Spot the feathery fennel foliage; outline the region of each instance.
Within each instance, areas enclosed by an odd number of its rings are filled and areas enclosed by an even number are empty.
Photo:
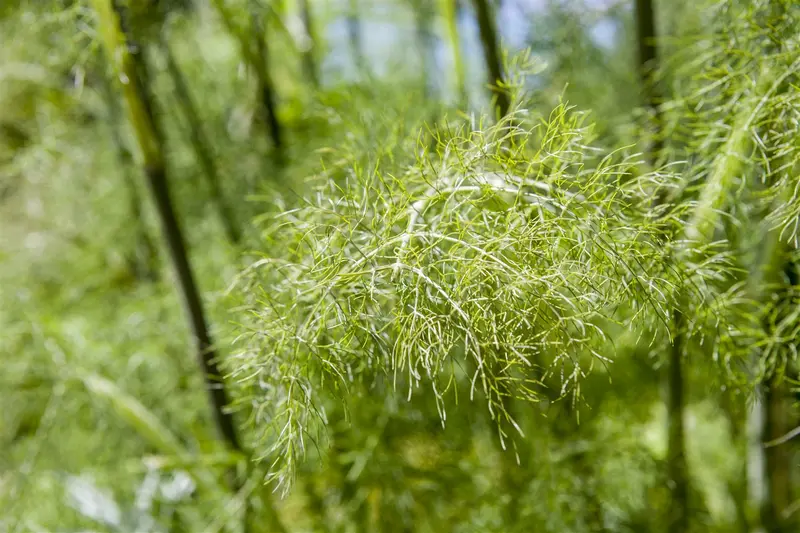
[[[415,118],[438,116],[396,79],[332,88],[296,101],[287,97],[299,87],[288,79],[281,107],[292,141],[281,188],[290,189],[317,166],[314,148],[334,142],[338,149],[320,151],[326,166],[296,204],[288,194],[260,221],[263,251],[237,285],[239,349],[224,362],[239,384],[238,399],[271,477],[286,489],[298,471],[297,491],[277,511],[293,529],[308,529],[507,531],[532,523],[547,531],[646,530],[660,520],[662,465],[658,381],[652,362],[667,353],[671,335],[682,334],[689,396],[685,413],[701,422],[686,427],[691,475],[710,512],[696,511],[694,521],[717,531],[732,531],[734,485],[743,484],[744,440],[721,398],[715,384],[731,384],[725,372],[706,373],[714,361],[748,367],[765,376],[782,372],[796,356],[798,332],[797,231],[797,25],[792,2],[721,2],[713,11],[689,3],[705,24],[671,62],[672,100],[665,102],[670,167],[642,176],[636,155],[601,150],[638,129],[626,109],[594,130],[583,115],[561,105],[547,118],[521,108],[499,126],[468,118],[426,129]],[[9,392],[0,426],[5,461],[0,476],[3,523],[15,530],[114,528],[73,507],[75,494],[107,491],[124,515],[116,530],[232,529],[248,493],[251,519],[270,529],[271,504],[256,487],[264,470],[254,467],[243,491],[231,496],[214,486],[239,457],[218,453],[193,364],[185,359],[185,328],[167,283],[143,283],[128,272],[124,258],[136,239],[107,131],[96,123],[107,115],[94,77],[102,73],[86,2],[75,2],[56,17],[36,17],[50,41],[37,48],[29,38],[4,49],[0,85],[8,89],[0,119],[23,129],[30,139],[2,154],[4,210],[3,279],[0,349],[14,356],[0,381]],[[272,174],[247,117],[258,102],[246,76],[237,76],[239,52],[219,17],[201,17],[176,15],[170,38],[198,95],[232,194],[242,199]],[[152,85],[161,105],[178,195],[205,287],[215,287],[235,266],[207,211],[209,196],[198,192],[194,158],[170,109],[170,81],[155,55]],[[200,490],[175,501],[157,487],[180,474]],[[294,66],[288,48],[270,40],[281,64],[269,66],[277,81]],[[605,98],[591,90],[583,102],[601,112],[633,98]],[[322,436],[331,447],[325,461],[300,463]],[[21,17],[5,27],[29,36],[32,31]],[[663,322],[678,307],[685,319],[679,328]],[[64,30],[72,45],[48,54]],[[591,405],[576,422],[570,401]],[[244,22],[246,2],[226,2]],[[143,511],[139,492],[158,488]],[[552,102],[558,95],[543,88],[536,99]],[[662,189],[673,191],[662,205],[652,205]],[[575,66],[563,70],[576,87]],[[498,447],[511,445],[522,463]]]
[[[507,406],[510,400],[538,401],[544,393],[553,399],[580,395],[580,379],[596,364],[608,364],[613,357],[613,339],[607,338],[603,325],[616,321],[641,332],[667,316],[679,286],[699,308],[709,299],[705,284],[719,277],[720,255],[698,246],[687,271],[669,260],[675,251],[667,238],[681,227],[681,206],[670,205],[653,212],[654,191],[679,177],[664,171],[639,175],[634,170],[641,161],[622,150],[605,155],[591,146],[591,128],[582,114],[562,103],[545,119],[520,108],[500,124],[451,124],[437,132],[435,151],[420,142],[416,147],[417,161],[407,167],[394,163],[391,155],[410,139],[388,140],[368,167],[354,164],[359,154],[343,153],[334,167],[313,179],[315,192],[268,223],[263,230],[263,248],[271,253],[246,268],[237,289],[242,302],[238,349],[225,363],[240,388],[240,400],[252,406],[250,423],[260,435],[259,451],[272,460],[271,478],[286,487],[298,462],[325,425],[325,398],[345,398],[349,385],[383,373],[404,384],[408,397],[423,384],[434,391],[443,426],[446,420],[448,399],[461,386],[486,402],[504,448],[514,432],[521,432]],[[548,391],[542,381],[553,376],[560,378],[561,390]]]
[[[674,157],[688,159],[687,178],[673,197],[693,205],[686,236],[692,244],[718,241],[735,259],[732,270],[751,274],[728,294],[738,293],[721,311],[728,316],[723,319],[730,327],[724,348],[728,360],[751,360],[754,349],[759,353],[757,375],[766,376],[796,355],[797,346],[788,323],[794,323],[796,281],[791,280],[797,247],[798,201],[797,177],[800,136],[798,129],[798,73],[800,66],[797,29],[800,17],[796,4],[787,1],[757,2],[742,4],[715,1],[705,14],[711,31],[689,36],[683,49],[672,56],[664,77],[672,81],[673,99],[665,105],[672,128],[668,132]]]

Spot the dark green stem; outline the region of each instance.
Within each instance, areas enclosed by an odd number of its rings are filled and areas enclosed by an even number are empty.
[[[667,391],[668,440],[667,453],[667,479],[671,496],[668,508],[667,532],[672,533],[684,533],[688,531],[689,523],[688,507],[689,489],[689,477],[686,457],[684,416],[685,408],[685,399],[683,361],[684,346],[686,342],[685,333],[686,324],[683,313],[677,307],[673,312],[672,328],[673,338],[668,360]]]
[[[262,105],[263,117],[267,126],[277,154],[282,158],[283,142],[283,129],[277,115],[277,106],[274,85],[269,72],[269,53],[266,38],[266,30],[263,23],[263,18],[254,8],[251,14],[253,37],[255,44],[255,59],[260,63],[259,68],[261,75],[257,77],[259,85],[258,90]]]
[[[305,30],[310,42],[310,46],[303,54],[303,66],[306,76],[315,88],[318,88],[320,83],[319,78],[317,59],[317,52],[318,44],[313,20],[313,16],[310,5],[309,0],[300,0],[301,16]]]
[[[496,25],[492,8],[488,0],[473,0],[476,13],[488,76],[489,88],[494,99],[497,117],[500,120],[508,114],[510,107],[510,97],[507,90],[502,86],[505,82],[505,76],[503,69],[499,47]]]
[[[635,0],[635,10],[638,56],[637,70],[640,80],[641,88],[644,95],[644,103],[652,115],[654,128],[653,139],[650,149],[651,164],[655,164],[659,157],[663,148],[662,123],[660,108],[660,98],[656,81],[656,76],[659,66],[656,39],[656,21],[653,0]]]
[[[101,83],[107,105],[109,130],[111,140],[114,145],[118,164],[122,172],[128,195],[130,216],[136,232],[136,243],[134,247],[132,262],[134,272],[137,278],[154,281],[158,279],[158,270],[155,263],[157,255],[157,247],[147,230],[142,211],[142,202],[134,173],[134,158],[124,141],[120,130],[122,122],[119,103],[111,85],[106,78],[102,76]]]
[[[347,18],[348,40],[352,57],[356,66],[357,71],[360,76],[364,76],[367,72],[366,60],[364,55],[361,34],[361,24],[358,0],[349,0],[349,8]]]
[[[219,174],[211,144],[207,138],[196,106],[184,77],[171,51],[167,40],[164,36],[161,41],[161,48],[166,58],[168,69],[174,85],[176,99],[184,117],[188,123],[188,132],[190,140],[210,191],[212,199],[229,241],[235,244],[239,243],[241,239],[241,234],[233,211],[226,200],[220,183]]]

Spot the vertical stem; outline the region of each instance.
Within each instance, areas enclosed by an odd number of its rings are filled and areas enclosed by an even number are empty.
[[[456,93],[458,97],[459,104],[464,106],[468,105],[468,99],[464,66],[458,29],[457,4],[459,0],[441,0],[441,7],[445,21],[449,41],[451,50],[453,56],[456,86]]]
[[[764,479],[766,483],[766,497],[762,499],[762,505],[760,511],[762,523],[767,533],[788,533],[789,529],[787,521],[783,514],[792,502],[791,478],[792,466],[792,449],[788,443],[767,447],[764,451]],[[786,386],[779,377],[773,374],[766,382],[763,401],[764,413],[764,436],[769,442],[785,435],[791,428],[787,416],[788,406]]]
[[[158,279],[158,272],[154,263],[157,253],[156,246],[147,230],[142,213],[142,202],[134,173],[134,160],[123,139],[120,129],[122,122],[120,115],[119,103],[108,80],[103,76],[101,80],[102,88],[107,104],[109,130],[111,139],[114,145],[118,164],[123,174],[123,178],[128,194],[131,220],[135,227],[136,235],[132,261],[135,274],[139,279],[145,279],[154,280]]]
[[[767,485],[765,481],[767,470],[764,465],[765,461],[765,452],[763,443],[767,441],[765,437],[765,425],[764,420],[765,416],[763,387],[759,385],[755,391],[755,400],[748,414],[747,423],[748,427],[747,466],[747,493],[748,507],[760,511],[752,530],[757,532],[760,528],[762,511],[767,504]]]
[[[421,62],[424,86],[424,95],[426,99],[432,99],[435,95],[435,85],[433,77],[435,73],[434,61],[434,38],[431,26],[432,15],[430,7],[427,3],[431,0],[414,0],[413,5],[415,13],[415,31]]]
[[[686,454],[685,429],[685,385],[683,356],[686,343],[685,318],[681,310],[682,305],[677,305],[673,312],[671,328],[672,342],[668,356],[666,381],[667,397],[667,450],[666,475],[671,498],[668,505],[666,526],[669,533],[686,533],[689,528],[689,503],[690,479]],[[653,141],[648,154],[651,165],[655,165],[662,150],[662,125],[655,82],[658,58],[656,44],[655,14],[653,0],[635,0],[635,10],[638,53],[638,70],[641,88],[645,96],[645,105],[650,108],[654,121]],[[661,191],[655,203],[660,204],[665,200],[665,192]]]
[[[358,0],[349,0],[347,19],[348,39],[352,56],[359,76],[366,75],[366,63],[363,48],[361,34],[361,24]]]
[[[762,484],[761,498],[758,502],[761,523],[766,533],[786,533],[796,530],[796,524],[791,516],[785,516],[786,511],[794,502],[791,476],[793,465],[793,452],[790,442],[763,447],[765,442],[775,441],[788,433],[795,426],[790,419],[791,405],[790,393],[783,377],[786,371],[786,364],[764,360],[764,364],[771,369],[763,387],[760,440],[755,443],[763,448],[763,460],[760,465],[762,469],[760,477]],[[788,245],[782,241],[777,229],[773,229],[768,236],[772,246],[767,248],[771,258],[765,269],[764,280],[772,292],[779,310],[778,321],[785,316],[785,306],[790,303],[792,287],[797,284],[794,264],[789,255]],[[788,191],[784,191],[780,203],[787,201],[789,196]],[[769,333],[770,322],[765,320],[764,326]],[[761,353],[761,359],[765,359],[765,355]],[[791,343],[798,340],[787,340]]]
[[[745,459],[738,467],[738,475],[731,479],[727,483],[728,494],[734,506],[738,533],[750,533],[751,529],[748,508],[748,491],[750,475],[748,456],[750,450],[748,444],[747,410],[743,408],[742,397],[736,393],[736,389],[726,387],[720,398],[720,406],[730,427],[731,439],[735,453],[743,452]]]
[[[152,102],[146,83],[145,63],[138,56],[140,48],[128,45],[130,38],[122,24],[121,9],[117,0],[94,0],[94,6],[99,15],[102,34],[109,59],[115,62],[124,81],[122,87],[130,118],[144,157],[144,171],[161,221],[163,233],[177,278],[178,286],[183,298],[187,316],[196,344],[198,360],[204,374],[216,426],[227,445],[236,452],[242,450],[232,415],[226,411],[228,399],[217,363],[212,341],[206,322],[203,307],[185,247],[182,233],[171,201],[161,136],[154,119]]]
[[[651,164],[655,164],[663,148],[662,123],[659,102],[660,96],[658,92],[655,76],[658,70],[658,56],[657,52],[655,14],[653,0],[635,0],[635,10],[638,56],[638,62],[637,69],[644,98],[644,104],[649,108],[653,118],[654,128],[652,144],[650,148]]]
[[[489,79],[489,88],[494,99],[497,117],[501,119],[507,115],[510,108],[510,98],[506,89],[502,88],[505,78],[499,50],[499,45],[496,26],[492,8],[488,0],[472,0],[476,11],[483,51]]]
[[[773,493],[775,489],[774,468],[783,461],[774,449],[765,448],[764,443],[781,436],[779,420],[780,408],[777,404],[776,388],[779,381],[771,374],[764,382],[756,387],[755,402],[748,415],[748,455],[747,462],[749,507],[758,511],[754,518],[753,530],[769,533],[778,533],[780,513],[783,509],[776,510],[773,499]],[[770,297],[780,281],[780,269],[785,257],[785,248],[778,235],[779,229],[767,232],[760,255],[766,259],[752,270],[748,275],[753,300],[762,306],[768,306]],[[753,370],[754,378],[758,378],[758,368],[762,366],[764,355],[761,349],[756,349],[752,355],[751,366]],[[754,317],[752,327],[769,329],[769,321],[762,317],[760,324]]]
[[[185,79],[171,51],[167,38],[163,37],[161,41],[161,48],[166,58],[168,69],[174,85],[176,99],[183,114],[188,123],[190,140],[204,175],[214,203],[228,239],[231,243],[238,244],[241,239],[241,234],[233,211],[224,196],[220,183],[218,170],[210,143],[206,135],[195,104]]]
[[[250,35],[246,35],[233,21],[233,17],[225,4],[224,0],[211,0],[228,31],[238,41],[243,57],[250,68],[256,76],[261,110],[268,128],[272,142],[279,159],[283,158],[282,150],[283,142],[282,127],[277,117],[274,90],[267,64],[266,46],[263,28],[259,18],[253,9],[251,16],[252,27]]]
[[[797,530],[796,518],[786,513],[794,501],[792,479],[793,451],[789,442],[766,447],[763,461],[766,494],[760,509],[760,518],[767,533],[786,533]],[[787,362],[763,361],[773,368],[765,384],[763,427],[767,441],[774,441],[785,435],[794,425],[790,419],[790,391],[782,376],[786,371]],[[779,314],[778,320],[785,318],[786,306],[792,304],[792,288],[800,282],[790,249],[778,229],[774,228],[769,232],[769,238],[774,244],[768,258],[765,279],[772,283]],[[795,25],[786,22],[793,20],[786,15],[791,2],[770,2],[764,27],[770,27],[774,39],[771,45],[766,46],[766,51],[778,54],[786,52],[782,34],[795,32]],[[778,147],[770,146],[770,159],[787,165],[787,176],[797,175],[798,165],[787,160]],[[794,180],[790,180],[782,188],[776,201],[777,205],[785,205],[791,198]],[[785,94],[789,88],[785,72],[771,87],[770,93]],[[787,340],[794,345],[795,352],[798,345],[798,338]],[[791,70],[795,72],[800,59],[793,63]]]
[[[313,14],[308,0],[299,0],[300,3],[301,15],[305,31],[308,37],[310,46],[303,54],[303,67],[307,77],[311,82],[314,88],[318,88],[320,83],[317,59],[317,53],[318,43],[315,29],[313,21]]]
[[[668,439],[667,454],[667,478],[671,495],[668,511],[667,529],[668,533],[684,533],[688,531],[689,521],[688,511],[689,483],[688,467],[686,458],[684,416],[685,408],[685,399],[683,365],[683,350],[685,343],[685,320],[681,311],[677,309],[673,313],[673,343],[670,350],[668,363],[667,392]]]
[[[669,533],[686,533],[689,528],[689,514],[688,510],[690,486],[690,479],[686,454],[685,429],[685,388],[683,355],[686,343],[685,318],[681,310],[681,299],[678,298],[673,312],[670,331],[672,336],[672,344],[669,349],[665,381],[667,397],[667,443],[666,476],[670,493],[670,500],[668,505],[666,526]],[[651,146],[648,155],[651,165],[655,165],[662,149],[662,129],[654,80],[654,76],[657,66],[657,57],[654,7],[652,0],[636,0],[635,7],[638,51],[638,70],[642,92],[646,95],[645,103],[654,115],[654,141]],[[659,191],[655,204],[661,204],[666,198],[666,191]]]
[[[277,115],[277,109],[274,85],[269,72],[269,56],[266,39],[266,30],[263,22],[263,18],[254,7],[251,13],[252,31],[256,50],[254,59],[257,63],[258,81],[258,91],[261,99],[263,116],[278,156],[282,158],[283,140],[283,130]]]
[[[241,447],[232,417],[225,409],[229,402],[222,380],[222,374],[216,362],[216,355],[206,322],[202,304],[185,248],[183,236],[171,200],[164,166],[146,168],[148,180],[162,223],[164,235],[178,280],[197,347],[198,359],[204,372],[217,426],[224,439],[232,449],[240,451]]]

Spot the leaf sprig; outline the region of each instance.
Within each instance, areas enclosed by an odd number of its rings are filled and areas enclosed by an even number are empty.
[[[676,287],[688,284],[700,292],[702,284],[668,262],[672,250],[665,237],[675,230],[682,217],[673,205],[664,217],[652,214],[655,190],[678,177],[666,170],[637,176],[638,158],[620,151],[604,155],[590,145],[591,132],[584,115],[562,103],[547,117],[538,119],[519,109],[499,125],[449,126],[436,134],[435,152],[419,142],[417,163],[402,167],[385,158],[365,169],[355,154],[342,154],[338,167],[319,177],[316,193],[294,209],[287,210],[264,227],[264,249],[276,252],[250,265],[237,287],[249,320],[240,324],[239,351],[227,359],[228,369],[252,408],[252,425],[260,431],[263,456],[273,458],[272,478],[284,487],[324,421],[325,399],[342,396],[352,383],[385,373],[406,384],[408,396],[425,383],[434,390],[443,424],[447,418],[446,398],[460,386],[469,387],[470,398],[483,397],[504,445],[511,427],[521,432],[508,408],[509,400],[538,401],[544,393],[554,400],[579,391],[578,382],[595,363],[609,364],[613,348],[603,324],[623,321],[626,327],[667,317]],[[694,277],[716,276],[713,258],[692,268]],[[546,390],[544,381],[559,377],[561,390]],[[387,147],[374,153],[392,154]]]

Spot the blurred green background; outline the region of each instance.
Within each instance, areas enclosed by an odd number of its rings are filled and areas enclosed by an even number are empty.
[[[800,527],[800,459],[793,431],[800,423],[795,386],[800,329],[798,150],[800,146],[800,7],[786,0],[1,0],[0,22],[0,532],[212,532],[791,532]],[[209,401],[208,388],[224,392],[225,407]],[[193,278],[174,268],[184,258]]]

